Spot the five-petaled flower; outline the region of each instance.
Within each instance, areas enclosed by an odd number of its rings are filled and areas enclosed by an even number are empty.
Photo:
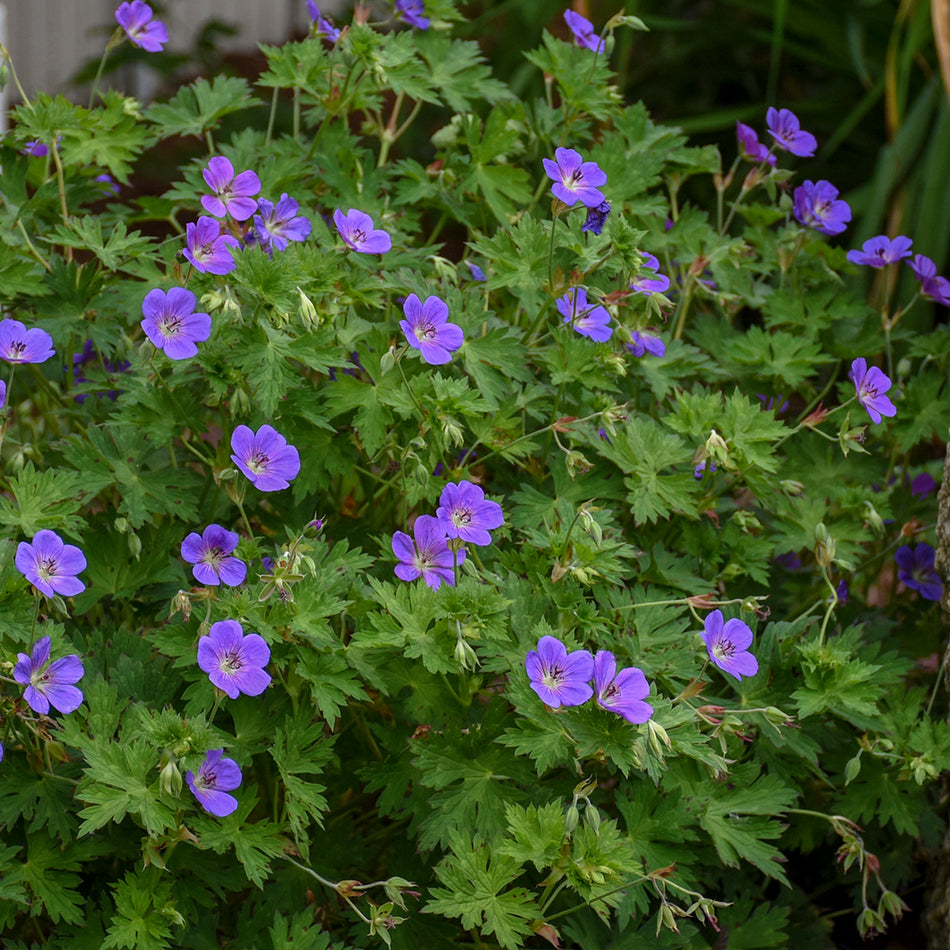
[[[414,292],[406,298],[403,307],[406,319],[398,321],[410,347],[420,351],[423,360],[430,365],[440,365],[450,362],[452,353],[461,347],[464,341],[463,332],[458,325],[447,322],[448,308],[445,302],[437,296],[430,296],[422,303]]]
[[[449,548],[445,525],[436,517],[429,515],[421,515],[416,518],[413,528],[414,539],[402,531],[395,532],[392,539],[392,551],[399,561],[393,571],[403,581],[412,581],[422,577],[430,588],[437,589],[444,580],[450,587],[455,585],[454,565],[460,565],[467,555],[463,547],[455,551]]]
[[[785,109],[777,110],[773,107],[769,107],[766,120],[770,132],[778,146],[799,157],[813,157],[818,142],[812,134],[801,129],[799,119],[791,110]]]
[[[561,147],[555,150],[555,161],[544,157],[543,164],[546,173],[554,182],[551,189],[553,195],[565,204],[571,207],[579,201],[589,208],[596,208],[605,201],[605,197],[598,187],[606,183],[607,177],[595,162],[584,162],[581,155],[575,150]]]
[[[229,586],[237,586],[245,580],[247,572],[247,564],[231,554],[238,546],[239,535],[217,524],[212,524],[205,528],[201,535],[195,532],[188,534],[181,544],[181,556],[187,562],[193,565],[193,575],[201,584],[216,585],[223,583]]]
[[[302,242],[309,236],[312,228],[310,220],[303,216],[298,216],[299,203],[283,192],[276,205],[262,198],[258,203],[258,214],[254,214],[254,229],[255,235],[262,245],[270,252],[274,250],[281,252],[285,250],[289,241]]]
[[[499,527],[505,522],[501,507],[498,503],[485,499],[483,488],[463,479],[458,483],[448,483],[442,491],[436,516],[443,526],[449,538],[459,538],[466,542],[481,546],[489,545],[492,539],[489,531]]]
[[[115,19],[124,30],[130,42],[148,52],[160,52],[169,39],[167,28],[162,22],[153,19],[153,9],[143,0],[131,0],[131,2],[123,2],[115,12]]]
[[[208,674],[212,684],[234,700],[242,693],[252,696],[260,695],[270,683],[271,677],[264,669],[270,659],[270,650],[263,638],[257,633],[244,634],[241,624],[233,620],[223,620],[212,625],[208,634],[199,639],[197,654],[198,664],[201,670]]]
[[[235,176],[233,165],[225,156],[215,156],[210,159],[207,167],[202,172],[203,177],[213,194],[201,196],[201,204],[208,213],[217,217],[224,217],[229,214],[234,220],[244,221],[250,218],[258,208],[258,202],[252,197],[260,192],[261,184],[258,175],[252,170],[245,170]]]
[[[933,547],[925,542],[920,542],[915,549],[905,544],[895,551],[895,560],[898,566],[898,579],[910,589],[917,590],[925,600],[940,601],[943,585],[935,569],[935,552]]]
[[[52,338],[45,330],[35,327],[28,329],[20,322],[11,318],[4,318],[0,323],[0,357],[8,362],[17,364],[34,363],[41,363],[55,354],[52,344]]]
[[[225,817],[237,810],[238,802],[235,797],[227,793],[240,787],[242,777],[240,769],[236,762],[229,758],[223,758],[223,749],[208,750],[196,776],[190,769],[185,773],[185,781],[204,810],[218,817]]]
[[[232,234],[221,234],[219,223],[213,217],[201,216],[196,223],[187,223],[186,228],[186,248],[183,253],[187,260],[199,271],[219,275],[227,275],[238,265],[228,248],[240,248],[240,242]]]
[[[643,273],[632,280],[629,285],[631,289],[640,294],[649,296],[655,293],[662,293],[670,288],[670,278],[659,273],[659,260],[653,255],[646,252],[641,252],[642,261],[640,266]]]
[[[44,529],[36,533],[31,543],[19,542],[15,557],[15,566],[35,588],[48,597],[56,595],[71,596],[78,594],[85,589],[85,585],[76,575],[86,568],[86,560],[82,551],[76,546],[67,544],[52,530]]]
[[[631,342],[625,345],[634,357],[641,357],[648,353],[657,357],[664,357],[666,352],[665,344],[659,336],[647,330],[631,331]]]
[[[175,286],[166,293],[160,289],[153,289],[145,296],[142,306],[143,319],[141,325],[149,339],[158,349],[162,349],[168,358],[178,360],[195,356],[198,351],[196,343],[207,340],[210,335],[212,321],[208,314],[195,311],[196,297],[190,290]]]
[[[368,254],[380,254],[388,252],[392,246],[391,238],[386,231],[374,228],[374,223],[371,216],[356,209],[349,209],[345,214],[338,208],[334,211],[333,219],[339,233],[346,245],[355,251]]]
[[[46,667],[51,652],[50,637],[46,635],[35,644],[31,656],[19,652],[13,674],[17,682],[26,686],[24,693],[25,700],[34,711],[44,715],[48,713],[51,706],[61,713],[67,714],[77,710],[83,699],[82,691],[74,685],[84,675],[84,667],[78,656],[73,654],[61,658]]]
[[[950,307],[950,281],[937,274],[937,267],[933,260],[922,254],[916,254],[908,264],[921,286],[920,291],[922,295],[946,306]]]
[[[870,239],[864,243],[861,250],[849,250],[846,256],[849,261],[855,264],[877,268],[882,268],[889,264],[897,263],[901,260],[910,256],[911,252],[912,240],[906,236],[900,235],[892,240],[885,235],[881,235]]]
[[[844,231],[852,215],[849,205],[843,200],[838,199],[838,190],[827,180],[812,181],[808,180],[794,190],[793,205],[794,215],[800,224],[828,235],[837,235]]]
[[[610,337],[613,329],[609,326],[610,316],[607,310],[602,306],[588,303],[585,289],[581,287],[569,289],[567,293],[557,300],[557,308],[563,317],[564,323],[569,323],[577,333],[599,342],[606,342]]]
[[[588,209],[587,217],[581,228],[581,232],[590,232],[599,236],[602,232],[605,222],[611,211],[611,205],[609,201],[605,200],[599,205]]]
[[[653,707],[643,699],[649,694],[650,687],[642,671],[635,667],[627,667],[618,672],[615,657],[610,651],[599,650],[594,657],[593,675],[595,696],[598,704],[603,708],[620,715],[631,723],[645,723],[653,714]]]
[[[880,423],[883,416],[892,417],[896,415],[896,408],[889,398],[884,394],[891,388],[892,382],[886,374],[876,367],[868,367],[864,357],[853,360],[849,375],[856,388],[857,399],[866,410],[874,423]]]
[[[539,641],[536,650],[529,651],[526,656],[525,665],[532,689],[547,706],[554,708],[562,706],[578,706],[590,699],[594,692],[589,683],[594,673],[594,659],[588,650],[579,650],[568,653],[564,643],[552,636],[542,636]]]
[[[604,48],[604,41],[598,35],[594,28],[592,23],[580,14],[568,8],[563,15],[565,21],[572,33],[576,45],[598,53],[602,52]]]
[[[776,165],[776,157],[765,144],[760,142],[754,129],[744,123],[737,121],[736,126],[736,132],[741,154],[748,160],[759,163],[767,162],[772,166]]]
[[[705,619],[702,637],[706,645],[709,657],[717,667],[741,680],[742,676],[754,676],[758,671],[758,660],[747,651],[753,640],[753,633],[749,626],[737,617],[724,623],[722,612],[714,609]]]
[[[231,436],[232,460],[236,465],[259,490],[267,492],[285,489],[298,474],[301,466],[298,450],[270,425],[264,424],[255,433],[246,425],[238,425]]]
[[[430,25],[430,19],[424,16],[424,4],[423,0],[395,0],[395,10],[397,15],[403,19],[411,26],[424,31],[428,29]]]

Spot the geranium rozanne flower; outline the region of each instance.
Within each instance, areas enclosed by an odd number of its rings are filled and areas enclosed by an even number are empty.
[[[593,208],[588,209],[587,217],[581,229],[582,232],[591,232],[598,236],[602,233],[602,230],[611,210],[611,203],[605,199],[601,204]]]
[[[812,134],[801,129],[799,119],[791,110],[785,109],[777,110],[773,107],[768,109],[766,121],[770,132],[778,146],[799,157],[813,157],[818,142]]]
[[[942,594],[943,584],[935,569],[935,552],[933,547],[922,541],[915,549],[907,545],[900,546],[895,553],[895,560],[898,566],[898,579],[910,589],[917,590],[925,600],[939,601]]]
[[[51,651],[49,636],[44,636],[35,645],[31,655],[18,653],[13,675],[17,682],[26,686],[24,698],[34,712],[47,715],[51,706],[61,713],[67,714],[76,710],[83,700],[82,691],[74,685],[84,675],[84,667],[78,656],[74,654],[58,659],[46,667]]]
[[[410,347],[419,350],[424,361],[431,365],[440,365],[450,362],[452,353],[460,348],[464,341],[463,333],[460,327],[447,321],[449,311],[446,303],[437,296],[430,296],[422,303],[414,292],[406,298],[403,307],[406,319],[398,321]]]
[[[16,567],[37,590],[49,597],[56,595],[71,596],[78,594],[85,589],[85,585],[76,575],[86,568],[86,560],[82,551],[76,546],[67,544],[52,530],[44,529],[35,534],[31,543],[19,542],[14,560]]]
[[[734,618],[724,623],[722,612],[714,609],[705,619],[702,636],[707,648],[708,656],[717,667],[741,680],[742,676],[754,676],[758,671],[758,660],[747,651],[753,640],[753,634],[750,627],[738,618]]]
[[[338,208],[334,211],[333,219],[339,233],[346,245],[355,251],[368,254],[379,254],[388,252],[391,248],[392,242],[390,237],[386,231],[374,228],[374,223],[371,216],[356,209],[349,209],[345,214]]]
[[[612,330],[609,324],[610,316],[607,310],[602,306],[588,303],[585,289],[581,287],[571,289],[557,301],[557,309],[561,314],[565,323],[570,323],[575,331],[598,342],[605,342],[610,338]]]
[[[657,357],[664,357],[666,352],[665,344],[660,337],[648,330],[632,331],[630,343],[626,344],[626,348],[631,352],[634,357],[641,357],[648,353]]]
[[[604,40],[599,37],[591,22],[581,15],[570,9],[566,9],[563,14],[564,19],[572,33],[576,45],[590,50],[596,53],[602,52],[604,48]]]
[[[168,42],[168,30],[162,22],[153,19],[153,9],[143,0],[131,0],[131,2],[123,2],[115,12],[115,19],[124,30],[131,43],[149,52],[160,52],[164,44]]]
[[[643,723],[650,719],[653,714],[653,707],[643,699],[649,695],[650,687],[642,671],[635,667],[627,667],[618,672],[615,657],[610,651],[599,650],[594,658],[593,674],[597,703],[603,708],[616,713],[632,723]]]
[[[476,264],[470,261],[465,261],[468,267],[472,278],[475,281],[482,282],[488,280],[483,270]]]
[[[260,695],[270,683],[271,677],[264,669],[270,659],[270,650],[263,638],[257,633],[244,634],[241,624],[233,620],[223,620],[212,625],[208,634],[199,639],[197,654],[198,664],[201,670],[208,674],[212,684],[223,691],[232,699],[236,699],[242,693],[252,696]]]
[[[50,150],[46,144],[39,140],[31,140],[26,142],[24,147],[20,152],[29,157],[44,157],[48,155]]]
[[[659,273],[659,262],[656,256],[645,252],[641,252],[642,261],[640,266],[642,273],[632,280],[629,285],[631,289],[640,294],[649,296],[655,293],[662,293],[670,288],[670,278]]]
[[[143,319],[141,325],[149,339],[158,349],[162,349],[167,357],[177,360],[193,357],[198,353],[197,342],[207,341],[211,331],[211,318],[207,313],[195,312],[196,296],[186,288],[174,287],[166,293],[160,289],[153,289],[145,296],[142,306]]]
[[[542,636],[539,641],[536,650],[529,651],[526,656],[525,665],[532,689],[547,706],[554,708],[580,705],[590,699],[594,692],[589,682],[594,675],[594,659],[588,650],[579,650],[568,653],[564,644],[554,636]]]
[[[332,24],[332,22],[322,16],[315,0],[306,0],[306,6],[314,28],[313,32],[317,35],[323,35],[332,43],[336,43],[340,36],[341,31]]]
[[[443,581],[450,586],[455,586],[455,576],[453,565],[463,563],[467,554],[463,547],[454,552],[449,548],[445,525],[437,518],[430,515],[421,515],[416,518],[413,528],[413,538],[401,530],[394,533],[391,544],[393,552],[399,561],[393,571],[403,581],[412,581],[422,577],[430,588],[437,589]]]
[[[223,583],[229,586],[237,586],[245,580],[247,572],[247,564],[231,554],[238,546],[239,535],[213,523],[205,528],[201,535],[195,532],[188,534],[181,545],[181,556],[187,562],[193,565],[193,575],[200,583],[213,586]]]
[[[424,31],[428,29],[430,25],[430,19],[424,16],[424,4],[423,0],[395,0],[395,13],[411,26]]]
[[[937,267],[933,260],[922,254],[918,254],[908,261],[908,265],[921,285],[920,290],[922,295],[946,306],[950,307],[950,281],[937,274]]]
[[[215,156],[210,159],[207,167],[202,172],[203,177],[213,194],[201,196],[201,203],[205,210],[217,217],[224,217],[229,214],[234,220],[244,221],[250,218],[258,208],[258,202],[252,197],[260,192],[261,184],[258,175],[252,170],[245,170],[235,176],[233,165],[225,156]]]
[[[598,187],[606,183],[607,177],[595,162],[584,162],[581,155],[575,149],[557,148],[555,152],[555,161],[544,157],[543,164],[546,173],[554,182],[551,189],[553,195],[565,204],[571,207],[579,201],[589,208],[596,208],[605,201],[605,197]]]
[[[754,129],[744,123],[737,121],[736,126],[736,132],[741,154],[748,160],[759,163],[766,161],[772,166],[776,166],[776,157],[765,144],[760,142]]]
[[[853,360],[849,375],[856,388],[857,399],[866,410],[875,424],[880,423],[882,416],[891,417],[896,415],[896,408],[889,398],[884,394],[891,388],[892,382],[886,374],[876,367],[868,367],[864,357]]]
[[[238,265],[228,248],[240,248],[239,240],[230,234],[221,234],[220,225],[213,217],[201,216],[196,223],[187,223],[186,228],[186,248],[183,253],[187,260],[199,271],[219,275],[227,275]]]
[[[299,472],[301,466],[298,450],[270,425],[264,424],[255,433],[247,425],[238,425],[231,436],[232,460],[235,464],[259,490],[268,492],[286,489]]]
[[[483,488],[463,479],[458,483],[450,483],[446,485],[441,494],[436,516],[443,526],[449,538],[459,538],[466,542],[481,546],[489,545],[492,541],[489,531],[499,527],[505,522],[501,507],[498,503],[485,499]]]
[[[897,263],[911,254],[912,239],[902,235],[898,236],[892,240],[885,235],[881,235],[870,239],[864,243],[861,250],[849,250],[846,256],[848,260],[854,264],[876,268],[882,268],[889,264]]]
[[[223,757],[223,749],[208,750],[196,776],[190,769],[185,774],[186,783],[204,810],[218,817],[225,817],[237,810],[238,802],[235,797],[227,793],[236,789],[240,786],[242,778],[240,768],[234,760]]]
[[[828,235],[836,235],[844,231],[852,215],[849,205],[843,200],[838,199],[838,190],[827,180],[812,181],[806,180],[803,184],[795,189],[793,197],[795,218],[804,226],[809,227]]]
[[[276,205],[262,198],[258,203],[258,214],[254,214],[254,229],[256,237],[268,251],[276,250],[280,252],[285,250],[289,241],[302,242],[311,234],[312,225],[309,219],[303,216],[298,216],[299,203],[283,192]]]
[[[14,364],[41,363],[55,354],[52,344],[52,338],[45,330],[35,327],[27,329],[24,324],[11,318],[4,318],[0,323],[0,358]]]
[[[5,381],[0,380],[0,410],[6,405],[7,385]]]

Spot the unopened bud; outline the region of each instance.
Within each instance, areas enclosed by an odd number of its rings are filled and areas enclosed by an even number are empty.
[[[396,359],[394,346],[390,346],[389,350],[383,354],[380,360],[380,376],[384,376],[390,372],[395,366]]]
[[[314,304],[308,296],[298,287],[297,289],[299,297],[297,313],[302,322],[309,328],[319,326],[320,321]]]
[[[601,821],[600,813],[595,806],[588,804],[585,810],[584,817],[586,822],[595,832],[599,833]]]
[[[142,542],[136,533],[129,533],[127,540],[130,552],[137,561],[142,551]]]
[[[898,363],[896,368],[898,377],[905,378],[911,374],[913,365],[910,359],[904,356]]]
[[[567,810],[565,816],[565,830],[568,835],[572,833],[576,828],[579,822],[579,810],[575,805],[571,805]]]
[[[186,623],[190,618],[192,610],[192,604],[189,593],[180,589],[173,599],[169,617],[170,618],[176,613],[180,611]]]
[[[865,520],[877,536],[882,536],[884,532],[884,521],[871,502],[866,500],[863,507]]]
[[[792,497],[800,496],[804,491],[804,485],[800,481],[792,480],[782,480],[779,484],[781,491],[785,494]]]
[[[463,669],[470,670],[474,670],[478,664],[477,656],[472,648],[465,639],[461,637],[457,639],[454,651],[454,656],[456,661]]]
[[[175,798],[179,797],[181,792],[183,783],[181,774],[179,768],[174,760],[169,759],[161,769],[159,780],[160,788],[167,794]]]

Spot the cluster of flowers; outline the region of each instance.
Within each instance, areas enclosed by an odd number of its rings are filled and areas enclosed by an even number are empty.
[[[937,274],[937,267],[933,260],[922,254],[916,254],[911,258],[912,239],[902,235],[891,239],[885,235],[880,235],[866,241],[860,250],[850,250],[846,256],[849,261],[860,266],[867,266],[878,269],[907,260],[908,265],[919,284],[921,295],[934,300],[942,305],[950,307],[950,281]]]

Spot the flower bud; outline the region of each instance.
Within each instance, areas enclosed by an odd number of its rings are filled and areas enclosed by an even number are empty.
[[[565,831],[569,836],[576,828],[579,821],[579,811],[576,805],[571,805],[567,810],[565,816]]]
[[[138,535],[133,532],[129,534],[127,540],[129,549],[134,559],[138,560],[142,550],[142,543]]]
[[[477,656],[472,648],[465,639],[461,637],[457,639],[454,651],[454,657],[459,666],[466,670],[474,670],[478,664]]]
[[[186,623],[190,618],[192,610],[192,603],[189,593],[180,589],[173,599],[169,616],[169,620],[176,613],[180,611]]]
[[[866,500],[863,507],[865,520],[877,536],[883,536],[884,532],[884,521],[873,505],[870,500]]]
[[[297,286],[297,291],[299,296],[298,309],[298,316],[306,327],[311,328],[319,326],[320,322],[315,306],[308,296]]]
[[[386,353],[383,354],[380,360],[380,376],[384,376],[387,374],[394,368],[396,361],[395,347],[391,345]]]
[[[181,792],[183,783],[181,773],[174,759],[169,758],[162,767],[160,771],[159,781],[160,787],[165,793],[175,798],[179,797]]]
[[[897,376],[901,378],[906,378],[911,374],[913,365],[910,359],[904,356],[898,363],[896,368],[897,370]]]
[[[780,490],[785,494],[791,497],[799,497],[804,491],[804,486],[800,481],[792,480],[782,480],[779,484]]]

